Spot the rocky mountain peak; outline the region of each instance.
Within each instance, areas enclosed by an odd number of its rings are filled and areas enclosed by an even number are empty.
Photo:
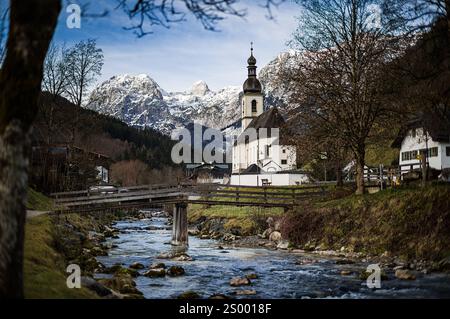
[[[205,81],[200,80],[200,81],[195,82],[192,87],[190,93],[196,96],[203,96],[210,92],[210,90],[208,86]]]

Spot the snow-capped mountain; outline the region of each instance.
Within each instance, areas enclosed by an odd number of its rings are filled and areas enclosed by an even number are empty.
[[[151,78],[147,74],[139,75],[121,75],[115,76],[104,82],[92,91],[87,107],[98,112],[116,117],[133,126],[150,127],[169,135],[176,128],[184,127],[193,122],[216,129],[238,130],[240,117],[240,100],[242,96],[242,87],[230,86],[217,91],[211,91],[205,81],[199,81],[193,84],[190,90],[183,92],[166,92]],[[288,52],[280,55],[261,70],[259,74],[259,78],[265,90],[266,107],[277,105],[281,110],[286,109],[287,102],[286,97],[286,90],[280,82],[275,80],[280,69],[286,62],[290,63],[297,58],[297,52]]]

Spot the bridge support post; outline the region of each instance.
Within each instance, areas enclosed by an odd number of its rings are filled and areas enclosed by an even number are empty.
[[[187,203],[177,203],[174,208],[173,217],[172,239],[171,244],[175,246],[183,246],[188,247],[188,233],[187,210]]]

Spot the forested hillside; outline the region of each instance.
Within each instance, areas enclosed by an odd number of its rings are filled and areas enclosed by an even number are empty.
[[[46,167],[49,161],[54,165],[54,154],[48,154],[64,147],[75,148],[83,153],[96,154],[107,160],[110,171],[111,182],[126,185],[156,182],[161,182],[164,175],[180,175],[179,169],[171,162],[170,154],[173,143],[170,138],[152,129],[144,129],[131,127],[117,119],[93,111],[78,107],[62,97],[43,92],[40,99],[38,116],[33,128],[32,141],[34,154],[38,148],[40,150],[38,164],[32,173],[31,180],[36,186],[44,191],[49,191],[47,179],[43,179],[41,170],[49,171]],[[90,170],[94,174],[93,168],[96,164],[92,160],[86,159],[85,163],[76,163],[80,170],[86,172]],[[81,187],[79,182],[75,187],[73,181],[70,186],[65,186],[64,189]],[[86,180],[80,184],[89,184]],[[40,175],[39,179],[32,176]],[[61,175],[59,169],[57,174]],[[162,172],[170,171],[167,174]]]

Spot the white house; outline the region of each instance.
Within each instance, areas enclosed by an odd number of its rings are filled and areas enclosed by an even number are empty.
[[[392,147],[400,148],[399,162],[402,172],[420,168],[420,162],[419,155],[426,150],[426,158],[429,167],[440,171],[444,169],[450,169],[450,122],[428,114],[408,123],[405,127],[401,129],[396,139],[392,144]]]
[[[256,61],[251,48],[251,57],[248,60],[248,77],[243,86],[244,94],[242,100],[242,132],[234,144],[232,154],[232,169],[231,184],[256,186],[267,185],[293,185],[305,183],[309,180],[306,173],[296,170],[296,149],[293,145],[283,144],[282,127],[286,123],[276,107],[264,111],[264,97],[261,84],[256,75]]]

